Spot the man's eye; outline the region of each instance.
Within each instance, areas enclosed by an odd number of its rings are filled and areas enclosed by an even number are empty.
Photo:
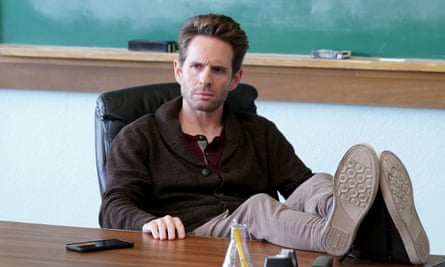
[[[194,69],[202,69],[202,65],[200,64],[193,64],[191,67]]]
[[[213,72],[218,73],[224,73],[225,71],[225,69],[221,67],[214,67],[213,70]]]

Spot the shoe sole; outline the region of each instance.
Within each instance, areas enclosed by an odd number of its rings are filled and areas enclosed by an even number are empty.
[[[412,185],[407,171],[404,165],[396,155],[389,151],[383,151],[380,156],[381,171],[380,186],[385,204],[392,220],[398,231],[408,256],[412,264],[417,265],[425,264],[429,256],[429,243],[428,238],[415,208]]]
[[[379,180],[379,172],[378,159],[374,150],[369,146],[360,144],[352,147],[347,151],[340,162],[334,178],[334,202],[330,217],[323,232],[322,243],[327,253],[337,256],[342,256],[348,253],[355,238],[356,234],[363,219],[374,202],[378,190]]]

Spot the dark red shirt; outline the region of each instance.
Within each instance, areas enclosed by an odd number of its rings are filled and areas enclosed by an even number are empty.
[[[220,163],[224,145],[224,136],[218,136],[213,139],[209,144],[208,141],[204,135],[197,135],[193,136],[188,134],[184,134],[186,138],[188,144],[190,148],[194,155],[203,161],[207,163],[214,171],[218,171],[220,168]],[[207,144],[203,151],[200,147],[199,142],[204,142]]]

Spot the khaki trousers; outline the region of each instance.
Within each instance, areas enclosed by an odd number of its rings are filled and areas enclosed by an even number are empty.
[[[230,237],[231,225],[234,219],[239,223],[247,225],[249,239],[264,240],[283,247],[297,249],[324,252],[321,242],[321,238],[328,213],[333,201],[333,179],[331,175],[323,173],[317,173],[298,187],[284,202],[280,202],[266,194],[258,194],[254,195],[247,200],[229,216],[228,211],[213,218],[208,222],[195,229],[191,234],[200,236],[223,237]]]

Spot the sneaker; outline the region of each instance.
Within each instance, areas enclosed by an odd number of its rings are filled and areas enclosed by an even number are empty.
[[[372,206],[363,220],[360,226],[353,244],[353,248],[350,255],[357,258],[374,262],[395,263],[399,264],[410,265],[411,263],[407,254],[400,236],[391,218],[384,202],[381,190],[378,190],[377,195]]]
[[[401,238],[407,254],[412,264],[418,265],[425,264],[429,257],[429,241],[415,208],[414,202],[412,185],[407,171],[405,167],[398,157],[393,153],[389,151],[383,151],[380,157],[380,169],[381,173],[380,182],[380,186],[385,204],[392,220]]]
[[[374,150],[368,145],[359,144],[352,147],[345,153],[339,165],[334,177],[334,200],[322,237],[322,244],[326,252],[332,255],[339,256],[343,256],[348,253],[355,238],[356,234],[363,219],[372,205],[377,193],[379,185],[379,172],[378,159]]]

